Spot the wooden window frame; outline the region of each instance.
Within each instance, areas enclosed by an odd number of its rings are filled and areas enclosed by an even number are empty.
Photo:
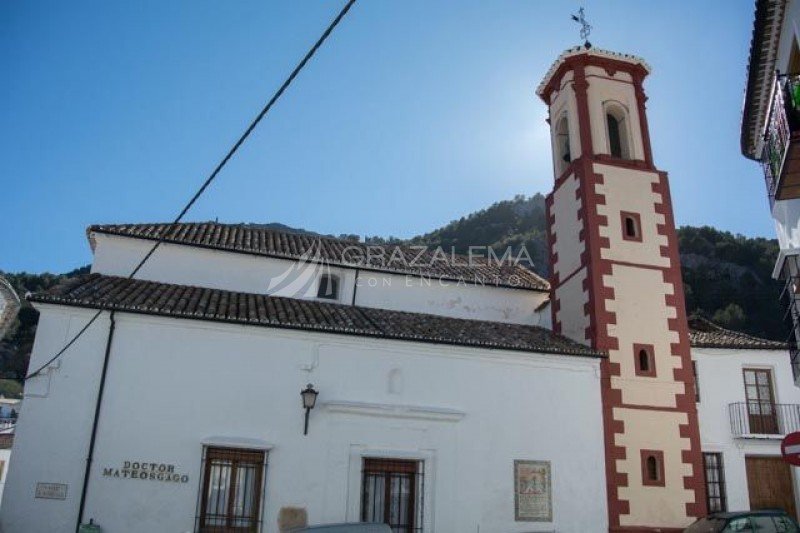
[[[706,496],[708,513],[709,512],[727,512],[727,501],[723,454],[720,452],[702,452],[704,477],[706,485]],[[714,511],[711,511],[711,502],[712,498],[711,493],[708,489],[711,484],[718,485],[719,498],[713,498],[719,500],[720,508]],[[708,477],[709,465],[709,456],[714,456],[716,464],[711,467],[716,471],[717,477],[717,481],[709,481]]]
[[[634,343],[633,348],[635,371],[635,375],[643,377],[657,377],[654,345],[650,344]],[[640,362],[640,353],[643,349],[648,355],[649,368],[646,370],[642,369]]]
[[[623,240],[633,242],[642,242],[643,240],[642,232],[641,215],[638,213],[626,211],[620,211],[621,231]],[[629,237],[627,230],[627,219],[630,219],[634,221],[635,229],[635,235]]]
[[[745,396],[745,413],[747,418],[748,432],[756,434],[779,434],[779,424],[776,400],[776,394],[773,369],[760,367],[743,367],[742,373]],[[758,373],[765,373],[767,376],[767,382],[769,394],[769,398],[762,399],[759,391],[758,378]],[[749,371],[755,374],[755,384],[757,399],[749,398],[748,391],[747,375]],[[757,413],[753,413],[754,403],[758,406]],[[754,431],[754,425],[758,427],[762,431]]]
[[[640,452],[641,465],[642,481],[643,486],[653,486],[664,487],[665,483],[664,474],[665,470],[664,461],[664,452],[659,450],[652,450],[642,449]],[[651,457],[655,458],[657,469],[657,479],[654,480],[650,478],[647,466],[647,459]]]
[[[368,521],[370,512],[366,507],[367,496],[369,492],[367,485],[369,476],[385,474],[383,485],[384,494],[382,498],[384,519],[390,516],[392,500],[392,484],[389,477],[393,474],[410,475],[411,479],[409,487],[408,501],[412,504],[408,506],[405,526],[398,526],[390,524],[392,531],[400,531],[419,532],[423,531],[421,512],[423,508],[424,476],[424,461],[416,459],[393,458],[387,457],[362,457],[361,505],[360,516],[362,521]]]
[[[260,531],[262,524],[264,487],[268,454],[267,450],[252,449],[218,446],[205,446],[203,452],[203,460],[202,467],[203,477],[200,487],[199,500],[199,511],[196,531],[203,533],[244,533]],[[231,461],[229,478],[227,484],[229,494],[225,514],[217,517],[225,520],[226,525],[206,525],[209,518],[207,506],[212,477],[211,472],[215,460]],[[240,469],[240,463],[255,465],[254,472],[255,478],[253,486],[254,490],[251,500],[254,507],[254,513],[248,517],[237,517],[232,511],[236,499],[233,495],[233,489],[236,485],[236,479]],[[245,518],[251,521],[250,526],[236,526],[231,522]]]

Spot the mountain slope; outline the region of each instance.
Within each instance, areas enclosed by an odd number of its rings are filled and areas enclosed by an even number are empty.
[[[779,300],[781,284],[770,277],[779,249],[776,239],[749,238],[708,227],[687,227],[677,228],[687,308],[688,312],[704,315],[723,326],[772,339],[783,340],[789,332],[782,321],[783,312]],[[549,275],[547,252],[545,202],[543,195],[537,194],[531,197],[518,196],[511,200],[498,202],[487,208],[463,217],[427,234],[410,239],[410,243],[431,246],[453,247],[460,252],[465,252],[469,246],[491,246],[499,255],[510,245],[514,250],[514,257],[518,255],[519,246],[524,245],[533,261],[532,268],[545,277]]]
[[[776,240],[743,237],[709,227],[681,227],[678,232],[688,313],[699,313],[726,327],[770,339],[784,340],[788,332],[782,321],[783,312],[778,300],[781,284],[771,278],[772,267],[778,252]],[[520,247],[524,246],[532,260],[530,267],[542,276],[548,276],[545,200],[541,193],[531,197],[517,196],[510,200],[498,202],[484,209],[461,218],[429,233],[404,241],[394,238],[369,237],[365,240],[372,243],[404,243],[449,249],[453,247],[457,252],[466,253],[471,245],[491,247],[500,255],[510,246],[515,257],[519,257]],[[38,319],[38,313],[25,302],[15,325],[5,340],[0,341],[0,378],[20,379],[25,373]],[[88,266],[63,275],[18,273],[3,274],[20,294],[45,290],[66,279],[85,273]],[[306,232],[274,223],[263,226],[286,231]],[[357,239],[352,235],[342,235],[338,238]]]

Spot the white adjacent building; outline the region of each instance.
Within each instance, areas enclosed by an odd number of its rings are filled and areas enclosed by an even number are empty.
[[[786,434],[800,430],[800,390],[794,384],[785,345],[724,329],[700,318],[691,318],[689,322],[691,330],[692,354],[697,380],[697,399],[709,511],[740,510],[767,508],[785,508],[790,515],[797,517],[800,488],[797,469],[784,462],[780,453],[780,442]]]
[[[27,382],[0,517],[2,532],[68,532],[91,520],[106,532],[277,531],[279,519],[306,514],[309,523],[374,521],[390,523],[394,532],[480,533],[678,531],[708,509],[796,505],[797,486],[789,470],[788,500],[758,500],[760,487],[747,482],[748,457],[778,456],[778,436],[797,428],[798,389],[793,388],[784,345],[725,330],[684,314],[667,178],[652,166],[641,83],[649,68],[641,59],[592,49],[567,50],[548,73],[539,96],[559,107],[553,130],[558,179],[549,201],[552,285],[519,265],[281,232],[254,226],[209,223],[92,226],[87,233],[94,255],[91,275],[29,299],[41,313],[30,367],[45,369]],[[60,359],[46,363],[97,315],[96,319]],[[162,244],[132,280],[128,275],[157,241]],[[313,408],[304,409],[300,391],[318,393]]]
[[[773,277],[785,281],[785,289],[781,295],[791,327],[790,354],[795,381],[800,386],[800,304],[797,297],[800,291],[800,184],[800,4],[797,0],[756,0],[755,11],[741,128],[741,149],[744,156],[760,163],[766,183],[770,211],[774,222],[780,250],[774,269]]]

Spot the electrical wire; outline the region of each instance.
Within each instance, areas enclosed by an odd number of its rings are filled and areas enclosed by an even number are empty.
[[[266,104],[233,146],[227,153],[176,217],[161,233],[158,239],[126,279],[132,279],[140,270],[165,240],[174,227],[185,215],[216,178],[219,173],[249,136],[278,100],[348,12],[356,0],[349,0],[343,8],[301,60],[283,83]],[[35,377],[64,354],[88,329],[104,311],[98,310],[87,323],[69,342],[44,364],[26,376],[25,381]]]

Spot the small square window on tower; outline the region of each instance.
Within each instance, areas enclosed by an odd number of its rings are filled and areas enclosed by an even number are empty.
[[[624,211],[620,212],[621,218],[622,236],[624,240],[630,241],[641,242],[642,240],[641,225],[641,216],[637,213]]]
[[[635,373],[637,376],[650,377],[656,377],[656,371],[654,347],[652,344],[647,344],[633,343],[633,353],[634,357]]]
[[[664,455],[663,451],[653,450],[641,450],[642,485],[647,486],[665,486],[664,471]]]

